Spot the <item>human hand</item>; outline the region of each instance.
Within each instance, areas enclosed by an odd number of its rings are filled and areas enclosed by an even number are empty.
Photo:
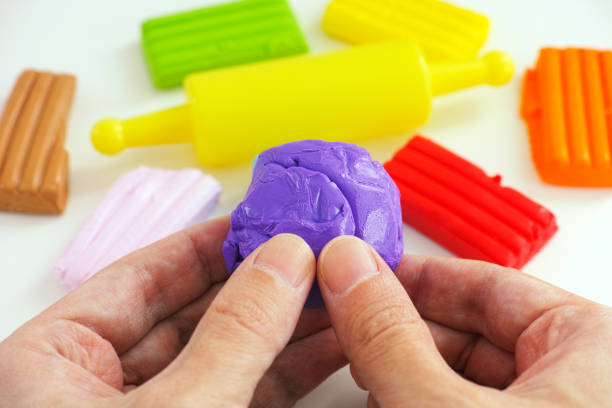
[[[319,284],[339,342],[349,360],[353,377],[360,387],[370,392],[368,407],[471,407],[480,406],[503,407],[597,407],[612,406],[612,364],[612,310],[569,293],[517,271],[481,262],[450,259],[433,259],[405,256],[394,275],[372,248],[353,237],[340,237],[328,244],[319,257],[318,276]]]
[[[282,235],[272,239],[249,256],[227,282],[221,247],[229,226],[227,217],[184,231],[128,256],[107,268],[20,328],[0,344],[0,407],[86,407],[203,407],[288,407],[346,363],[324,310],[301,310],[315,275],[315,258],[305,242],[295,236]]]

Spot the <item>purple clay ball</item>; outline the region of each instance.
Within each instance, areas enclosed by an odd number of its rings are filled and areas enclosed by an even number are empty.
[[[372,160],[368,152],[364,149],[352,144],[314,140],[304,140],[283,145],[269,149],[260,154],[254,166],[252,180],[245,198],[231,214],[231,227],[222,248],[228,272],[232,273],[249,254],[273,236],[283,233],[291,233],[302,237],[310,246],[317,257],[325,245],[335,237],[343,235],[354,235],[369,243],[394,271],[399,264],[403,251],[402,224],[400,201],[398,188],[380,163]],[[316,280],[306,302],[306,307],[320,307],[324,305]]]

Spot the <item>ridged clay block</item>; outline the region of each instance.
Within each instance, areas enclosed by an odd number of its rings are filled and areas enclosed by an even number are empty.
[[[76,80],[72,75],[57,75],[46,72],[27,70],[20,75],[7,102],[0,121],[0,210],[47,214],[58,214],[63,212],[66,204],[68,192],[68,154],[64,148],[66,125],[75,90]]]
[[[403,39],[411,40],[419,46],[428,59],[450,59],[457,60],[474,58],[486,41],[490,24],[486,16],[437,0],[333,0],[329,5],[323,18],[323,30],[333,38],[352,44]]]
[[[142,167],[124,174],[116,181],[90,217],[53,265],[54,272],[60,281],[69,289],[75,288],[97,272],[122,257],[173,233],[203,221],[208,217],[216,205],[221,191],[221,185],[212,177],[194,169],[188,169],[177,171],[154,169]]]
[[[528,127],[534,163],[542,180],[550,184],[573,186],[612,187],[612,52],[573,48],[567,49],[543,48],[540,53],[535,69],[529,69],[525,75],[521,113]]]
[[[404,221],[460,257],[488,261],[504,266],[521,268],[545,245],[558,229],[554,214],[515,190],[501,186],[501,176],[489,177],[479,168],[451,152],[423,137],[416,136],[384,166],[399,187]]]
[[[191,73],[300,54],[308,52],[308,46],[287,0],[245,0],[226,4],[204,8],[149,20],[142,25],[142,43],[147,63],[155,86],[160,89],[174,88],[180,86],[184,78]]]

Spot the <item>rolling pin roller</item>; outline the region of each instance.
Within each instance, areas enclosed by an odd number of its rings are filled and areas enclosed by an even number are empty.
[[[417,47],[410,42],[401,41],[363,45],[325,54],[301,56],[204,73],[192,74],[183,82],[189,100],[185,105],[126,120],[103,119],[92,130],[92,141],[97,150],[106,154],[115,154],[127,147],[193,142],[200,162],[208,166],[227,165],[249,160],[260,151],[283,143],[309,138],[339,141],[349,141],[401,134],[425,123],[429,116],[433,97],[482,84],[503,85],[511,79],[513,72],[512,59],[502,52],[490,52],[480,59],[428,64]]]

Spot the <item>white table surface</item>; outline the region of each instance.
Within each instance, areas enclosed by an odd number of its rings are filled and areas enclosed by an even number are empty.
[[[51,273],[50,265],[119,175],[139,165],[172,168],[198,166],[191,148],[185,145],[132,150],[111,158],[98,154],[89,143],[89,131],[97,119],[108,116],[127,117],[174,105],[184,100],[182,91],[158,92],[150,84],[140,49],[140,24],[146,18],[214,3],[206,0],[87,1],[73,0],[1,0],[0,5],[0,105],[9,92],[18,73],[26,67],[76,73],[78,88],[68,128],[67,148],[71,156],[71,195],[65,214],[61,216],[34,216],[0,212],[0,339],[6,337],[21,324],[61,297],[65,293]],[[546,45],[578,45],[612,49],[612,1],[606,0],[455,0],[459,4],[487,14],[492,19],[492,32],[484,49],[504,49],[515,58],[517,73],[511,84],[499,89],[481,87],[436,100],[432,120],[418,131],[480,165],[488,172],[502,174],[507,185],[514,187],[553,210],[558,217],[559,233],[523,271],[594,300],[612,306],[611,232],[612,228],[612,190],[561,188],[541,184],[531,162],[525,127],[518,114],[522,73],[535,62],[539,47]],[[365,395],[354,386],[346,368],[335,375],[300,403],[300,407],[351,407],[364,405]],[[320,29],[320,21],[327,0],[291,0],[292,4],[313,51],[320,52],[344,46],[324,36]],[[225,191],[215,215],[227,214],[241,200],[250,179],[250,164],[237,167],[207,170],[221,181]],[[432,255],[450,255],[444,249],[410,228],[405,227],[405,248],[407,252]],[[407,140],[408,135],[364,143],[376,159],[385,160]]]

